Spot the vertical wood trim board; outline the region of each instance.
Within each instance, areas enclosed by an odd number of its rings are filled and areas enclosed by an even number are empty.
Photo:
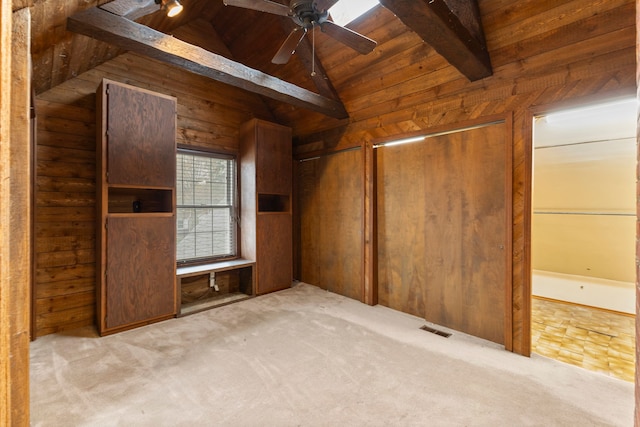
[[[37,118],[35,93],[32,86],[31,101],[31,115],[30,128],[31,136],[30,140],[31,154],[30,166],[31,174],[30,180],[31,194],[31,213],[30,217],[31,225],[30,229],[31,233],[30,238],[31,253],[30,282],[30,339],[34,341],[37,335],[36,326],[36,318],[35,303],[36,299],[35,284],[35,278],[37,267],[35,260],[35,248],[36,244],[35,240],[36,220],[36,200],[37,194],[36,181],[37,159]]]
[[[636,358],[635,381],[635,427],[640,427],[640,344],[640,313],[640,218],[640,148],[638,152],[636,204],[637,206],[636,244]],[[640,0],[636,0],[636,69],[637,97],[640,102],[640,33],[638,30],[640,27]],[[640,141],[640,106],[637,113],[637,140]]]
[[[0,410],[0,425],[29,425],[29,292],[31,256],[30,235],[30,205],[31,201],[29,104],[30,96],[30,12],[28,8],[21,9],[12,14],[10,2],[3,0],[0,4],[1,25],[0,30],[0,116],[0,233],[2,240],[0,254],[0,401],[3,406]]]
[[[0,0],[0,234],[1,238],[0,251],[0,406],[0,425],[11,425],[12,403],[11,392],[12,372],[10,361],[14,341],[11,330],[12,317],[10,310],[12,302],[11,297],[12,286],[16,283],[10,279],[10,224],[10,188],[9,184],[10,172],[10,152],[9,147],[11,135],[10,131],[11,115],[11,30],[12,23],[11,2],[7,0]]]
[[[509,351],[513,351],[513,343],[514,339],[513,326],[514,305],[513,296],[514,292],[513,283],[513,202],[513,116],[510,112],[505,119],[505,133],[507,140],[504,153],[506,169],[505,178],[505,193],[508,198],[505,205],[506,213],[506,217],[505,230],[507,234],[505,246],[506,253],[511,255],[506,259],[505,274],[505,283],[511,284],[505,288],[505,306],[507,309],[505,313],[505,349]]]
[[[377,222],[376,193],[377,189],[376,182],[376,151],[370,141],[364,141],[363,148],[364,175],[363,180],[364,186],[363,190],[364,198],[363,213],[364,217],[363,244],[364,251],[363,256],[363,302],[370,305],[374,305],[378,304],[377,258]]]
[[[12,107],[11,144],[11,267],[11,279],[13,283],[12,324],[11,333],[14,340],[11,360],[14,377],[11,383],[12,389],[12,421],[14,425],[27,424],[29,419],[29,363],[28,350],[30,338],[30,293],[32,255],[31,238],[31,203],[32,187],[31,174],[30,113],[31,79],[30,42],[31,29],[30,8],[24,8],[13,13],[12,32],[12,88],[11,103]]]

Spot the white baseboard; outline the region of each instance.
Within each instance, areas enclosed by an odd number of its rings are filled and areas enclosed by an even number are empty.
[[[532,277],[532,294],[536,296],[564,301],[626,313],[635,314],[635,307],[636,295],[635,284],[631,282],[624,282],[584,276],[572,275],[538,270],[534,270]]]

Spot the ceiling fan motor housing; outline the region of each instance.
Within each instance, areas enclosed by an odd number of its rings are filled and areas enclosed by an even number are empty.
[[[293,13],[293,19],[296,24],[306,29],[310,29],[315,25],[320,25],[327,21],[329,15],[329,11],[319,11],[316,9],[314,0],[291,0],[290,7]]]

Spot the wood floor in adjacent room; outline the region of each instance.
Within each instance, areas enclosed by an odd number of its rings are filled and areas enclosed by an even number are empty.
[[[538,354],[627,381],[633,382],[635,377],[635,317],[594,308],[556,301],[547,300],[534,297],[532,301],[532,351]]]

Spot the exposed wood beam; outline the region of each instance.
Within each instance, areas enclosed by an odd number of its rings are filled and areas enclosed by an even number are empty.
[[[401,21],[415,32],[472,82],[492,75],[492,68],[481,25],[477,0],[380,0],[381,4],[397,16]]]
[[[156,0],[115,0],[100,6],[99,7],[112,13],[126,18],[131,20],[135,20],[141,17],[155,12],[159,10],[161,6],[154,1]]]
[[[210,22],[206,20],[198,18],[173,30],[172,35],[177,38],[193,45],[200,46],[208,51],[222,55],[232,60],[236,60],[233,55]],[[271,121],[277,121],[270,110],[263,97],[258,97],[264,106],[264,111],[254,111],[255,115],[261,117],[263,116]]]
[[[84,11],[67,18],[67,29],[117,46],[182,68],[187,71],[197,74],[255,93],[299,107],[318,112],[328,116],[340,119],[349,117],[341,102],[327,98],[244,65],[187,43],[168,35],[96,7]]]

